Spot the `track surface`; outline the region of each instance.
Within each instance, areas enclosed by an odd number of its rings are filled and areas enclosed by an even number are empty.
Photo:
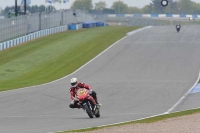
[[[200,67],[200,40],[199,36],[200,32],[198,26],[182,26],[181,33],[176,33],[173,25],[168,27],[154,27],[130,36],[122,40],[93,61],[74,74],[61,80],[49,84],[12,91],[0,93],[0,133],[44,133],[90,127],[132,120],[151,116],[163,113],[172,107],[193,85],[197,79]],[[71,77],[76,77],[80,80],[91,85],[98,94],[99,101],[103,104],[101,111],[101,117],[99,118],[90,119],[82,109],[71,109],[67,106],[70,102],[69,91],[70,84],[69,82]]]

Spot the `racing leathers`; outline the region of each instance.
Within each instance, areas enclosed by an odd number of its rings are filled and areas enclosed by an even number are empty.
[[[92,90],[92,87],[84,83],[82,83],[78,82],[78,85],[75,87],[71,86],[73,87],[70,87],[70,93],[72,101],[69,106],[71,108],[80,108],[80,105],[78,105],[78,102],[76,98],[76,94],[79,89],[82,88],[88,89],[91,93],[92,99],[91,98],[92,102],[96,105],[97,103],[98,105],[97,96],[96,92]]]

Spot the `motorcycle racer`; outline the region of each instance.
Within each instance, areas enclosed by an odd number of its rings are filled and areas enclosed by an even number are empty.
[[[176,28],[177,32],[179,32],[181,28],[181,25],[179,24],[175,26],[177,27]]]
[[[92,90],[92,87],[84,83],[78,82],[78,79],[76,78],[72,78],[71,80],[71,84],[72,86],[70,88],[70,94],[72,101],[69,106],[71,108],[80,108],[80,105],[78,105],[78,100],[76,96],[76,92],[79,90],[77,89],[84,88],[89,90],[89,94],[92,96],[92,100],[94,104],[95,104],[97,108],[100,108],[100,105],[97,99],[97,95],[95,91]]]

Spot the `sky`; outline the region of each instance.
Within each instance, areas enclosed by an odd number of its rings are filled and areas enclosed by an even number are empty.
[[[148,4],[152,1],[150,0],[121,0],[122,1],[126,4],[130,6],[132,6],[143,7],[143,6]],[[75,0],[68,0],[70,1],[65,4],[53,4],[56,8],[57,9],[69,9]],[[15,2],[14,4],[14,0],[0,0],[0,7],[4,8],[3,9],[7,6],[14,6]],[[94,3],[96,3],[100,1],[105,1],[107,5],[108,8],[111,7],[112,3],[120,0],[93,0],[91,1]],[[45,0],[31,0],[31,5],[45,5]],[[18,0],[19,5],[21,2],[21,0]]]
[[[140,8],[151,3],[151,0],[121,0],[122,1],[129,6],[140,7]],[[65,4],[53,4],[56,8],[57,9],[69,9],[75,0],[68,0],[70,1]],[[13,2],[16,0],[0,0],[0,7],[4,9],[7,6],[14,6],[15,3]],[[92,0],[94,4],[95,3],[101,1],[105,1],[107,5],[108,8],[111,7],[112,3],[120,0],[93,0]],[[31,5],[45,5],[45,0],[31,0]],[[200,0],[191,0],[195,2],[200,3]],[[21,2],[21,0],[18,0],[18,4],[22,3]]]

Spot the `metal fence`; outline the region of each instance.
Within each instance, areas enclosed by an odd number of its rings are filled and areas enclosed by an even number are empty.
[[[108,17],[107,22],[108,23],[114,24],[118,24],[128,26],[157,26],[174,25],[178,24],[185,25],[199,25],[200,23],[200,21],[198,20],[193,20],[191,21],[187,19],[178,19],[180,18],[173,19],[175,18],[171,19],[167,18],[168,19],[162,18],[143,18],[129,17],[123,18],[118,17],[114,18],[112,17]]]
[[[34,32],[46,29],[48,29],[64,25],[67,25],[73,23],[78,23],[88,21],[93,21],[94,19],[91,15],[83,11],[79,10],[74,11],[70,10],[64,10],[62,11],[55,11],[48,13],[43,12],[41,13],[37,13],[26,15],[16,17],[7,19],[0,19],[0,42],[1,42],[16,38],[20,36],[26,35],[31,33]],[[76,17],[72,14],[75,12],[76,13]]]

